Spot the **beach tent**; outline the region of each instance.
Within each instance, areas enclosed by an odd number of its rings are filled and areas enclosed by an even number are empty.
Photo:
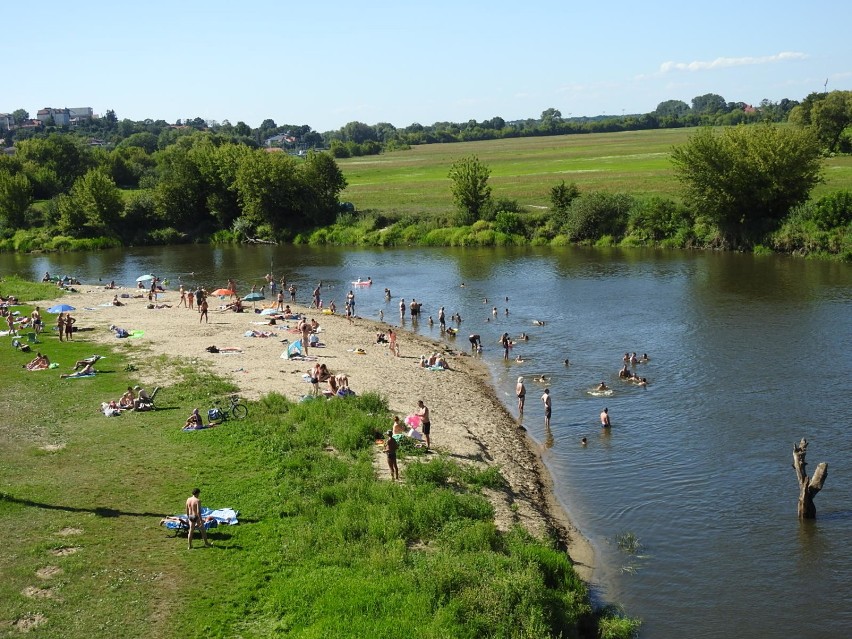
[[[302,353],[302,344],[301,340],[296,340],[288,345],[284,355],[281,356],[286,359],[290,359],[296,356],[300,356]]]

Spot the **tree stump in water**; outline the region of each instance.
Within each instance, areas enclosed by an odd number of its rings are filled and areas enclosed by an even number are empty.
[[[827,477],[827,463],[823,462],[818,465],[812,477],[808,478],[806,470],[806,463],[805,459],[808,443],[804,437],[798,444],[794,444],[793,455],[793,466],[796,471],[800,489],[798,504],[798,519],[816,519],[816,510],[813,501],[814,496],[821,490]]]

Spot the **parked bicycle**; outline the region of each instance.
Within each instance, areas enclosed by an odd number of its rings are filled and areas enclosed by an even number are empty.
[[[208,410],[208,417],[210,421],[224,421],[231,418],[238,420],[245,419],[248,415],[248,408],[246,404],[242,402],[238,396],[233,395],[228,398],[228,405],[223,407],[221,399],[214,401],[214,407]]]

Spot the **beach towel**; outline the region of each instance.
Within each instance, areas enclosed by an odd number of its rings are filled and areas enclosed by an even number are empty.
[[[133,330],[132,332],[131,330],[129,337],[132,338],[138,338],[143,336],[144,335],[144,331],[140,330]]]
[[[237,518],[239,513],[233,509],[229,508],[211,509],[204,506],[201,510],[201,514],[205,529],[208,530],[223,525],[236,525],[239,523]],[[184,514],[180,514],[167,517],[161,520],[160,524],[170,530],[185,531],[189,530],[188,516]]]
[[[73,373],[64,378],[65,379],[72,379],[87,378],[94,377],[96,373],[93,372],[89,373]]]

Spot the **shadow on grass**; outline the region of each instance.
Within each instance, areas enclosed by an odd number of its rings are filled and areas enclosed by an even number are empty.
[[[130,512],[104,507],[87,508],[54,504],[48,504],[26,499],[16,497],[6,493],[0,493],[0,503],[18,504],[25,506],[50,510],[57,510],[69,512],[82,512],[91,513],[101,517],[116,517],[123,516],[146,517],[164,517],[164,513],[138,512]]]

